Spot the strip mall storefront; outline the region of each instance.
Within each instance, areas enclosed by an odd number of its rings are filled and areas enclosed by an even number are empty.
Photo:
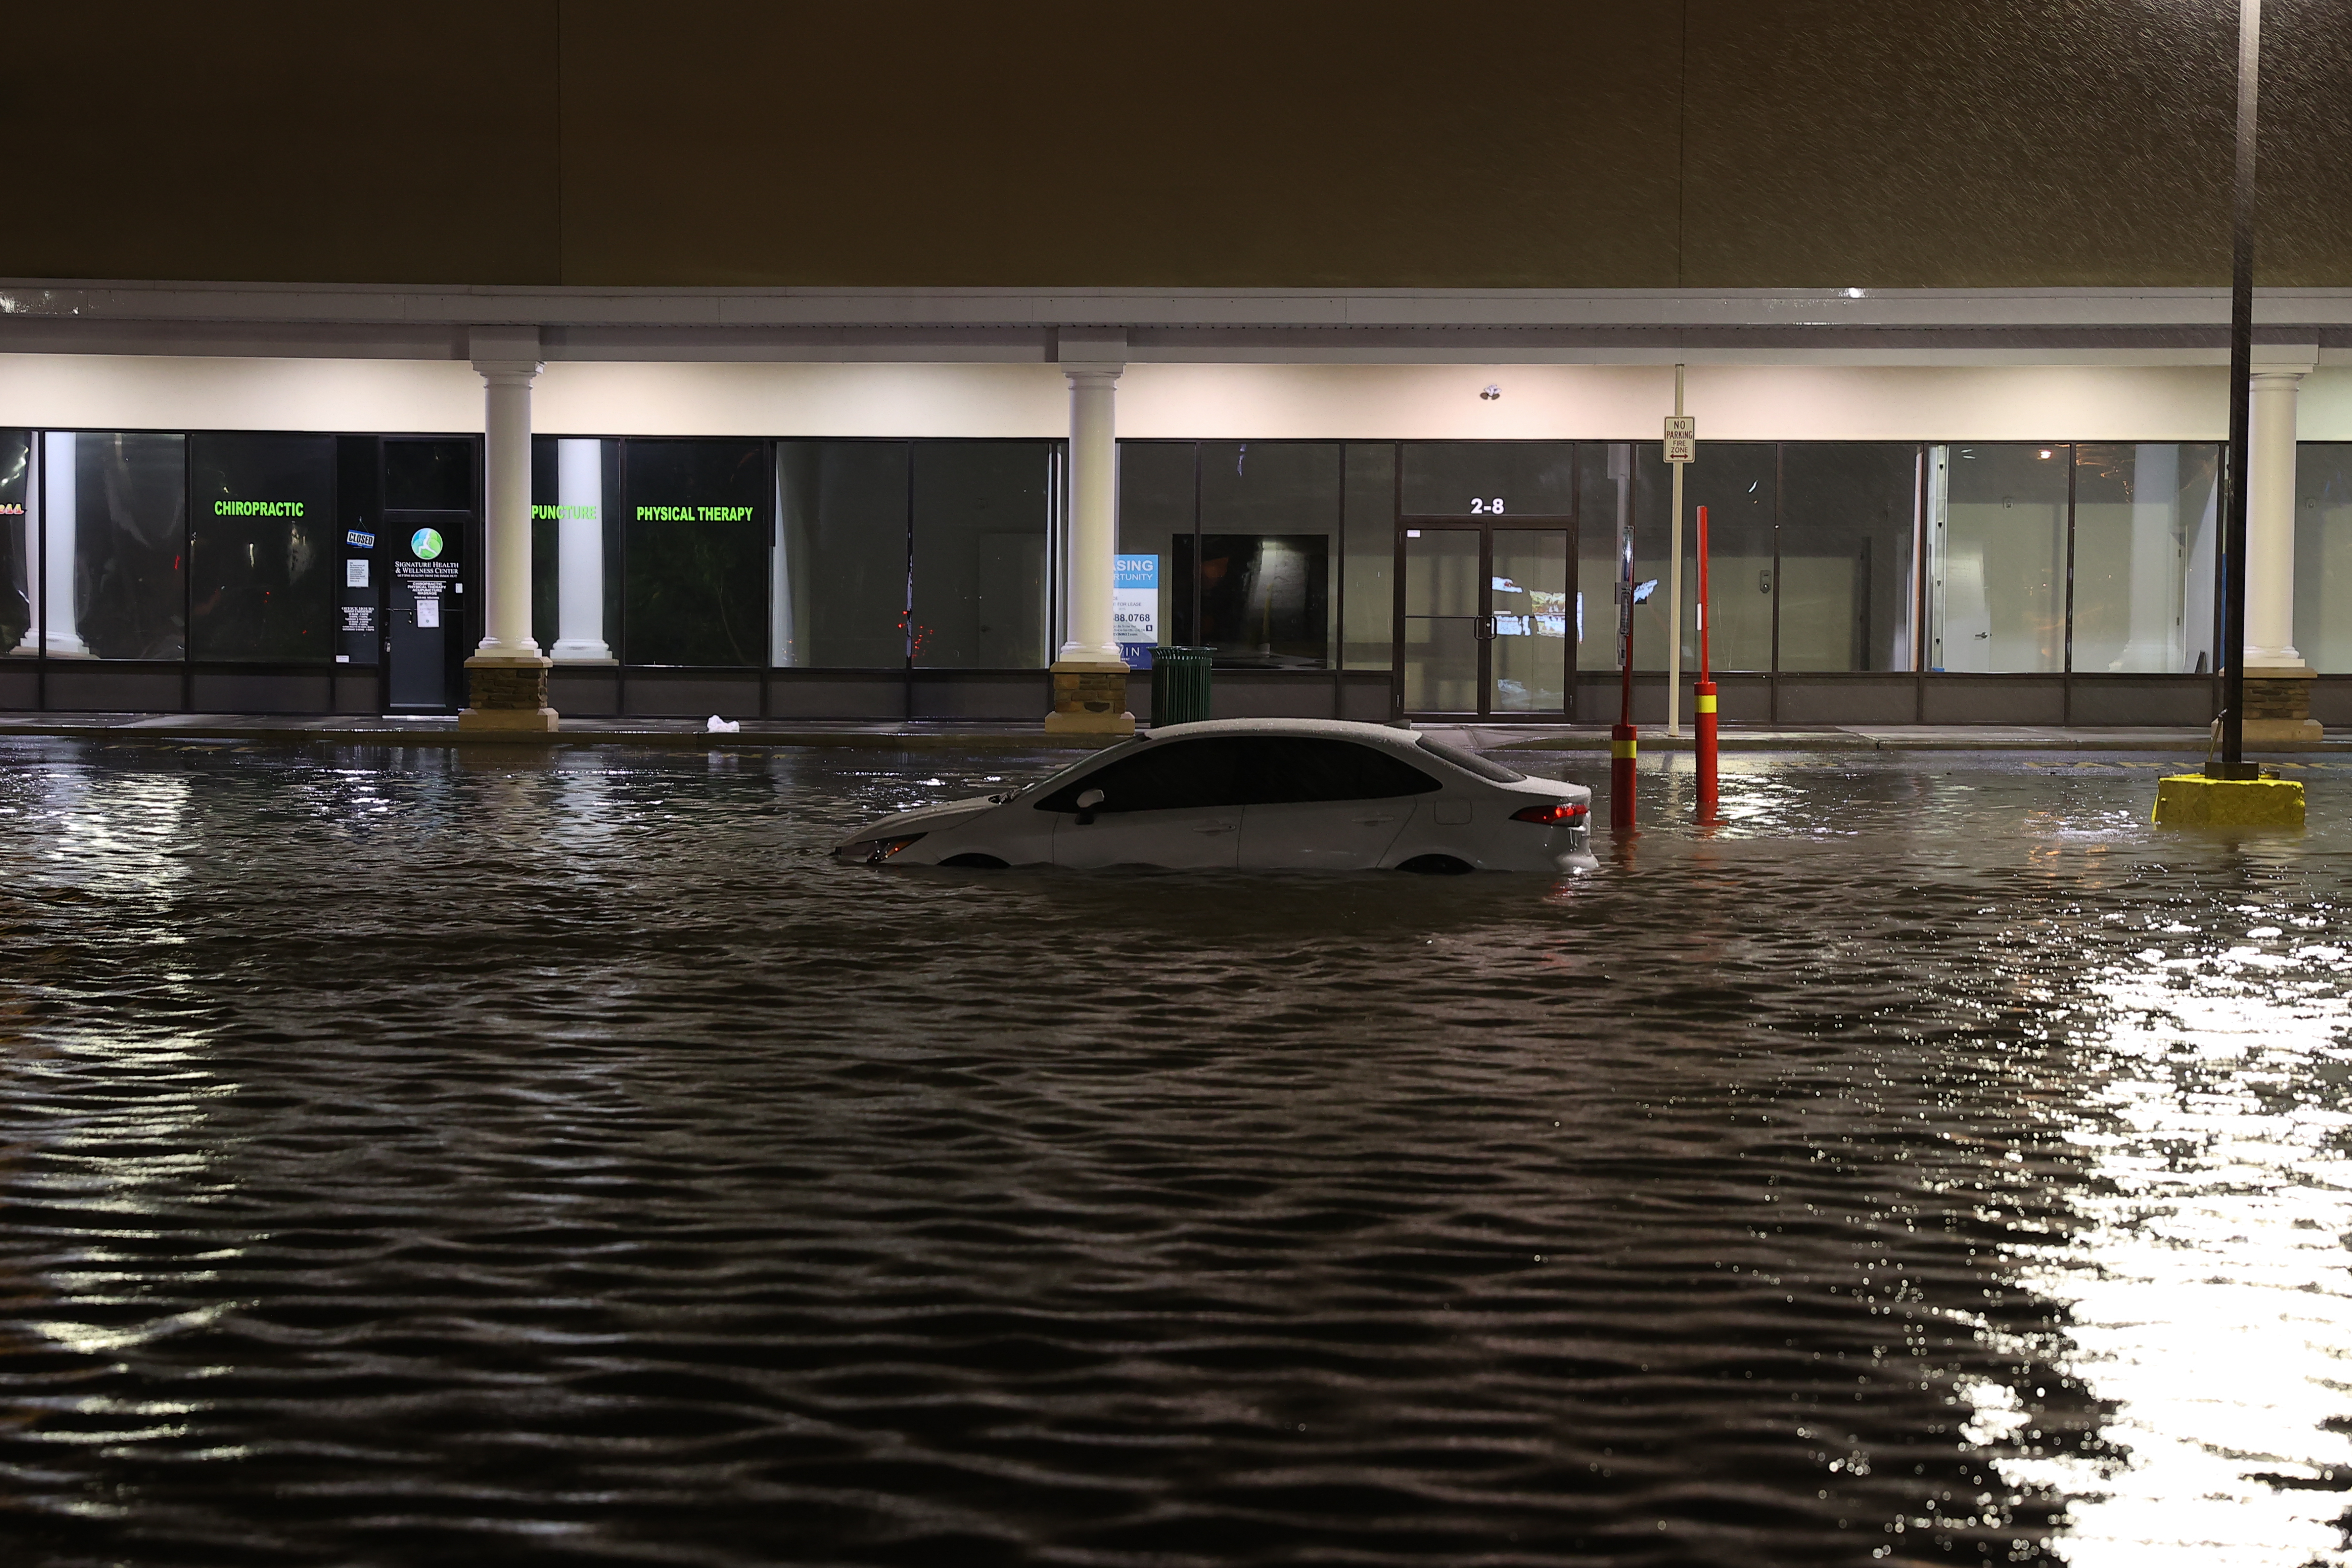
[[[0,340],[0,707],[58,710],[453,713],[468,705],[467,660],[547,666],[544,707],[572,715],[1037,720],[1054,703],[1052,670],[1141,663],[1153,642],[1213,647],[1220,712],[1601,721],[1614,716],[1617,565],[1630,538],[1636,587],[1634,660],[1644,719],[1664,716],[1670,488],[1658,436],[1682,357],[1700,439],[1685,504],[1708,508],[1714,542],[1713,652],[1731,722],[2196,723],[2211,716],[2223,374],[2215,348],[2114,342],[1959,353],[1830,333],[1769,351],[1703,342],[1418,342],[1402,330],[1336,348],[1291,331],[1204,342],[1135,328],[892,329],[673,333],[656,341],[546,325],[332,335],[292,322],[229,330],[127,321],[98,331],[38,315]],[[2322,722],[2352,720],[2352,377],[2319,325],[2258,363],[2249,665],[2301,679]],[[1684,668],[1696,658],[1686,563]]]

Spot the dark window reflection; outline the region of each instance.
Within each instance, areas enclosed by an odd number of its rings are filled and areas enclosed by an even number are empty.
[[[779,485],[782,509],[778,529],[773,662],[780,667],[903,669],[908,658],[908,444],[903,442],[789,441],[778,447]]]
[[[764,567],[770,517],[762,443],[739,440],[638,439],[625,442],[622,463],[625,572],[625,661],[651,665],[745,667],[759,663],[766,618]]]
[[[82,433],[76,436],[76,587],[78,630],[95,658],[131,659],[178,659],[185,647],[185,606],[182,574],[185,438],[175,435]],[[322,523],[328,513],[323,503],[317,513]]]
[[[1710,667],[1717,671],[1769,671],[1773,667],[1779,447],[1771,443],[1703,443],[1685,473],[1682,586],[1682,668],[1693,672],[1697,663],[1696,508],[1709,508],[1711,541]],[[1667,662],[1668,592],[1672,477],[1660,443],[1645,443],[1635,449],[1636,584],[1654,579],[1659,585],[1635,611],[1635,668],[1663,669]]]
[[[1179,640],[1213,647],[1220,664],[1247,668],[1326,668],[1337,631],[1329,586],[1330,564],[1342,519],[1341,483],[1345,449],[1338,443],[1209,441],[1199,444],[1199,537],[1179,542],[1174,563],[1177,583],[1189,585],[1197,558],[1200,626],[1191,626],[1188,604],[1179,608]]]
[[[386,442],[384,453],[384,506],[390,510],[470,511],[474,509],[473,443],[468,440],[394,439]]]
[[[1365,443],[1345,448],[1345,542],[1341,571],[1344,620],[1343,658],[1347,668],[1388,669],[1394,661],[1393,564],[1396,546],[1397,449],[1393,443]]]
[[[1791,443],[1782,447],[1784,489],[1780,542],[1780,668],[1785,670],[1899,670],[1912,668],[1910,608],[1916,574],[1914,539],[1918,508],[1920,448],[1910,443]]]
[[[1189,625],[1188,605],[1177,605],[1178,641],[1212,646],[1221,665],[1253,668],[1324,668],[1328,657],[1328,535],[1252,535],[1203,533],[1200,538],[1198,563],[1201,624],[1197,630]],[[1191,581],[1194,569],[1193,539],[1180,535],[1174,542],[1178,581]]]
[[[1038,441],[955,441],[914,444],[911,652],[915,665],[925,668],[1035,668],[1046,664],[1047,576],[1052,443]]]
[[[330,662],[336,648],[336,605],[341,554],[335,525],[335,438],[326,436],[214,434],[187,437],[191,505],[189,609],[192,652],[198,660]],[[177,508],[173,507],[171,536],[176,548]]]

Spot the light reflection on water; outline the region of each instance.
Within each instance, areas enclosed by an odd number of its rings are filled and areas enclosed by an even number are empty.
[[[1085,1563],[1974,1562],[2342,1563],[2352,1469],[2352,1238],[2343,767],[2307,767],[2315,827],[2302,837],[2159,837],[2142,821],[2158,768],[2126,760],[2046,768],[1984,757],[1729,760],[1720,826],[1693,833],[1685,765],[1652,776],[1643,836],[1574,879],[980,876],[838,867],[820,847],[848,823],[919,799],[982,793],[1051,760],[932,754],[178,751],[16,743],[0,795],[0,1542],[31,1562],[164,1563],[265,1550],[286,1561],[1058,1562]]]
[[[2085,1152],[2085,1182],[2074,1201],[2083,1225],[2061,1247],[2017,1247],[2021,1282],[2067,1311],[2070,1371],[2114,1411],[2104,1436],[2122,1457],[2095,1465],[2061,1456],[2004,1461],[2010,1479],[2074,1498],[2064,1555],[2083,1567],[2175,1563],[2296,1565],[2344,1561],[2346,1495],[2352,1483],[2352,1173],[2346,1158],[2352,1117],[2334,1094],[2315,1104],[2314,1088],[2340,1087],[2352,1073],[2352,1037],[2344,994],[2345,949],[2268,923],[2251,926],[2244,941],[2154,945],[2085,976],[2080,999],[2089,1022],[2077,1042],[2095,1056],[2065,1135]],[[2275,914],[2305,931],[2333,925],[2335,910],[2325,903],[2238,911],[2256,921]]]

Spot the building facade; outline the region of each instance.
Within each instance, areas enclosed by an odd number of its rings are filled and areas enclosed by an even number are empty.
[[[1711,652],[1730,722],[2202,723],[2215,705],[2216,489],[2224,437],[2230,27],[2202,7],[2127,15],[2012,1],[1894,15],[1882,6],[1499,7],[1473,20],[1374,5],[1337,31],[1304,13],[1205,9],[1168,28],[1045,7],[1014,26],[920,5],[884,18],[720,5],[684,20],[636,6],[552,1],[496,12],[417,7],[404,26],[294,11],[161,18],[131,7],[101,47],[88,16],[32,20],[20,102],[27,223],[1,239],[0,422],[0,708],[451,713],[525,728],[566,713],[1118,721],[1144,694],[1120,679],[1154,643],[1215,648],[1223,712],[1595,721],[1614,717],[1619,600],[1630,585],[1639,715],[1663,716],[1666,667],[1696,664],[1696,512],[1685,518],[1679,648],[1662,426],[1683,373],[1712,542]],[[2352,145],[2336,106],[2352,89],[2352,25],[2327,6],[2273,5],[2249,560],[2251,669],[2292,681],[2326,723],[2352,713]]]
[[[501,527],[520,540],[521,637],[550,665],[549,705],[564,713],[1019,719],[1047,710],[1050,666],[1072,650],[1140,663],[1153,642],[1212,646],[1232,712],[1591,720],[1613,715],[1619,565],[1630,537],[1637,592],[1634,658],[1644,713],[1663,712],[1669,521],[1660,437],[1680,360],[1701,445],[1687,475],[1683,668],[1696,666],[1696,507],[1711,514],[1714,660],[1731,721],[2201,723],[2212,706],[2215,498],[2227,406],[2213,290],[1765,292],[1723,297],[1496,291],[1360,295],[819,291],[541,292],[123,286],[9,289],[12,352],[0,359],[0,701],[16,708],[449,712],[467,701],[461,670],[489,634]],[[2351,697],[2352,367],[2335,364],[2352,296],[2316,290],[2264,300],[2250,567],[2253,662],[2315,671],[2315,713],[2327,722]],[[497,513],[491,381],[520,411],[521,509]],[[1080,515],[1084,442],[1108,434],[1108,516]],[[1745,341],[1792,312],[1826,318],[1780,347]],[[733,325],[645,321],[748,308],[766,319]]]

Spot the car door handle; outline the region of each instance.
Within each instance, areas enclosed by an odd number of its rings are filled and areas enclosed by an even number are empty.
[[[1207,823],[1197,827],[1195,831],[1203,835],[1213,835],[1234,832],[1237,827],[1237,823],[1229,819]]]
[[[1395,820],[1395,816],[1389,815],[1356,816],[1352,821],[1356,825],[1368,826],[1384,825]]]

